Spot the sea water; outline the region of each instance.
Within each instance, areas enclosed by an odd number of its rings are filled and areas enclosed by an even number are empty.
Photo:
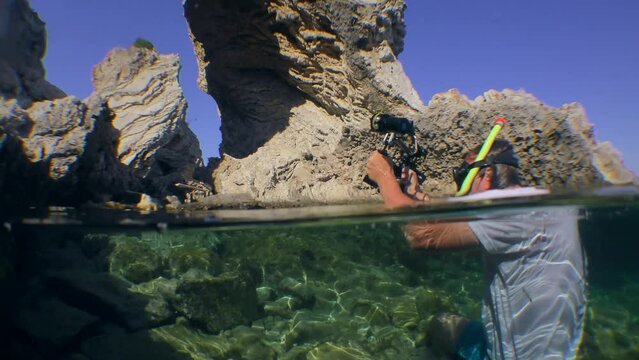
[[[443,203],[410,209],[390,211],[377,204],[276,209],[193,211],[142,214],[134,211],[97,209],[51,209],[47,213],[7,220],[0,231],[1,353],[3,359],[418,359],[440,359],[428,324],[437,313],[448,312],[480,320],[484,276],[480,250],[429,252],[409,249],[401,226],[414,221],[472,221],[479,216],[485,219],[497,213],[548,206],[579,208],[579,229],[588,260],[588,306],[579,359],[639,359],[639,191],[633,187],[578,194],[519,199],[503,199],[464,204]]]

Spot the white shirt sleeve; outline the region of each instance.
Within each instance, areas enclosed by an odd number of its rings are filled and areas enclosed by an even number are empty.
[[[540,233],[541,229],[537,227],[535,223],[524,222],[515,220],[511,218],[500,218],[502,219],[481,220],[469,222],[469,226],[484,248],[491,254],[514,254],[527,251],[531,241],[534,241],[535,234]]]

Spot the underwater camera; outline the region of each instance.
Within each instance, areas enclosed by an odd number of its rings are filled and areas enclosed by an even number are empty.
[[[418,155],[419,150],[413,121],[403,117],[399,117],[387,114],[376,114],[371,117],[370,123],[370,127],[372,131],[385,134],[382,142],[383,147],[379,150],[386,154],[389,147],[395,147],[401,152],[403,160],[408,160]]]
[[[395,133],[413,135],[415,134],[414,126],[412,121],[402,117],[397,117],[392,115],[386,114],[376,114],[371,118],[370,123],[371,130],[378,132],[385,133],[391,132]]]
[[[416,170],[414,162],[416,157],[422,155],[418,144],[413,121],[406,118],[385,114],[374,114],[370,120],[370,125],[371,131],[384,134],[382,142],[382,147],[377,150],[388,157],[390,148],[395,150],[401,159],[399,164],[394,164],[393,169],[396,177],[403,187],[407,185],[401,182],[401,175],[405,169],[412,169],[417,173],[420,183],[424,181],[424,175],[420,172]],[[366,175],[363,181],[374,187],[378,187]]]

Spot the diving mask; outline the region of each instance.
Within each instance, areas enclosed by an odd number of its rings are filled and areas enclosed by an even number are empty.
[[[513,148],[510,146],[497,155],[491,156],[483,160],[471,162],[464,161],[461,165],[453,170],[453,177],[459,191],[461,188],[463,183],[471,169],[476,168],[482,169],[497,164],[503,164],[519,168],[519,163],[518,159],[514,153]]]

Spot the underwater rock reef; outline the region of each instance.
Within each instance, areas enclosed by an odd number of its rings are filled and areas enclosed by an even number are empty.
[[[480,296],[481,268],[478,258],[456,256],[455,261],[465,272],[439,271],[444,262],[436,257],[429,262],[421,262],[407,251],[399,227],[388,225],[376,230],[374,236],[358,227],[342,226],[329,229],[284,229],[217,232],[196,229],[165,232],[84,232],[76,228],[59,228],[41,232],[33,228],[14,228],[12,234],[21,245],[19,251],[31,254],[16,271],[13,283],[7,289],[10,300],[0,311],[7,312],[7,320],[0,327],[0,334],[8,341],[1,352],[16,358],[35,359],[46,355],[56,358],[125,359],[158,357],[166,359],[434,359],[426,345],[426,329],[429,318],[438,311],[456,311],[479,317],[480,302],[471,299]],[[460,289],[460,281],[478,285]],[[369,247],[371,251],[362,252],[362,247]]]
[[[472,101],[455,90],[435,95],[425,107],[405,74],[398,58],[403,49],[405,5],[403,1],[220,1],[186,0],[184,6],[200,68],[199,86],[214,97],[220,109],[222,124],[221,162],[214,172],[215,191],[224,194],[244,193],[262,201],[292,201],[329,202],[370,198],[374,191],[361,182],[368,154],[381,142],[379,136],[369,132],[369,118],[379,112],[408,117],[415,122],[424,154],[418,165],[427,177],[426,190],[441,195],[454,193],[450,169],[468,148],[480,144],[497,118],[504,117],[510,121],[501,136],[515,143],[527,182],[560,190],[615,184],[637,183],[637,177],[624,167],[616,150],[608,143],[598,144],[593,135],[593,129],[580,105],[571,104],[558,108],[547,107],[533,96],[519,91],[489,91]]]
[[[10,231],[0,226],[0,302],[0,355],[12,359],[269,359],[341,359],[350,360],[443,359],[438,354],[437,334],[429,326],[431,319],[444,311],[479,320],[484,288],[481,255],[479,249],[460,252],[429,252],[409,250],[402,232],[403,221],[390,222],[380,219],[374,222],[347,221],[343,224],[324,225],[173,229],[161,231],[132,227],[115,229],[72,226],[30,226],[18,223]],[[585,328],[578,359],[636,359],[639,354],[639,290],[635,255],[639,244],[627,242],[627,233],[635,224],[638,208],[618,207],[613,217],[606,203],[599,210],[587,211],[579,225],[589,259],[589,303]]]

